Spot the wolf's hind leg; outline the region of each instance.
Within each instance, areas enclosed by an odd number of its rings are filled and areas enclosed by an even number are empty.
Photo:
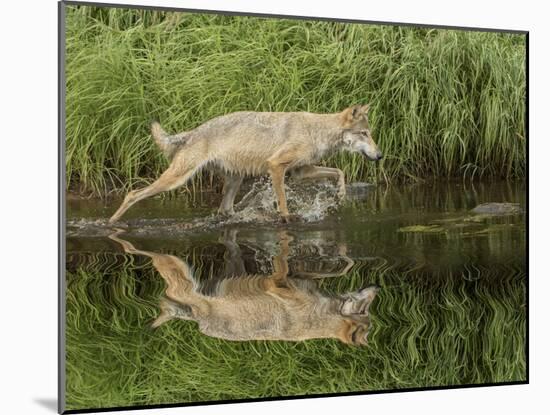
[[[234,214],[234,201],[244,177],[240,176],[242,175],[228,173],[225,175],[224,180],[223,191],[222,189],[223,198],[218,211],[219,214],[225,214],[230,215]]]
[[[166,297],[160,300],[161,311],[160,315],[152,322],[152,327],[155,328],[168,321],[174,318],[185,319],[192,319],[192,314],[188,312],[190,309],[189,304],[198,298],[194,291],[195,281],[190,267],[186,262],[181,259],[171,255],[139,250],[134,247],[133,244],[118,237],[120,232],[116,232],[108,237],[121,244],[125,252],[134,255],[144,255],[152,258],[154,266],[166,283]]]
[[[197,170],[197,165],[194,163],[189,163],[184,170],[172,165],[153,183],[147,187],[129,192],[119,208],[108,221],[112,224],[117,221],[131,206],[139,201],[162,192],[175,189],[183,185]]]
[[[238,229],[228,229],[230,230],[225,230],[222,236],[219,240],[225,247],[223,272],[221,276],[224,278],[236,277],[246,275],[246,270],[241,249],[237,242],[237,238]]]
[[[343,171],[337,168],[324,167],[320,166],[313,166],[309,165],[295,169],[291,172],[292,177],[298,180],[307,179],[314,179],[331,178],[337,180],[338,190],[337,195],[340,199],[344,198],[346,194],[345,177]]]

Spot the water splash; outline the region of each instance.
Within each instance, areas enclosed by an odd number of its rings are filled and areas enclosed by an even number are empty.
[[[330,212],[336,209],[339,203],[336,186],[326,183],[292,183],[291,187],[286,185],[285,190],[289,211],[305,222],[314,222],[323,220]],[[254,183],[248,193],[244,195],[241,201],[235,205],[235,215],[227,219],[226,223],[248,223],[253,222],[258,223],[279,221],[280,217],[278,213],[275,194],[270,180],[263,178]]]

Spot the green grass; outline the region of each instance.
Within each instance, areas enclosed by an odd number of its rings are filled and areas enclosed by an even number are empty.
[[[303,342],[232,342],[208,337],[200,333],[195,323],[188,321],[172,321],[155,330],[148,329],[148,324],[158,313],[158,300],[164,289],[163,282],[148,260],[119,254],[88,254],[86,262],[69,268],[67,297],[67,409],[74,409],[295,395],[484,383],[525,380],[525,273],[514,267],[465,267],[463,271],[444,275],[421,272],[400,273],[386,265],[375,267],[357,264],[348,276],[322,281],[322,288],[345,293],[370,283],[378,283],[382,288],[371,309],[373,327],[366,347],[350,347],[335,340],[314,340]],[[197,260],[205,253],[193,252],[190,256],[198,274],[205,276],[211,271]]]
[[[213,117],[238,110],[335,112],[356,103],[371,103],[370,117],[374,136],[385,154],[385,160],[376,166],[352,155],[340,154],[325,162],[343,169],[349,180],[394,181],[457,176],[523,178],[526,172],[525,97],[525,37],[519,35],[291,20],[238,17],[69,6],[67,10],[66,49],[67,108],[66,131],[66,165],[68,190],[104,195],[110,192],[121,192],[152,181],[167,165],[149,137],[148,125],[151,119],[159,119],[166,129],[173,132],[191,129]],[[206,174],[195,179],[193,184],[217,186],[218,180]]]

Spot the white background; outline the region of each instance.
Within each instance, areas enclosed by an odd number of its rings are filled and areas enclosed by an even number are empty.
[[[57,5],[55,0],[3,1],[0,26],[2,43],[0,66],[2,72],[0,94],[1,110],[0,168],[2,183],[1,224],[2,264],[0,380],[0,408],[1,413],[52,414],[56,405],[57,361],[57,199]],[[368,413],[405,411],[409,414],[456,414],[489,412],[501,414],[538,413],[549,407],[548,356],[548,298],[550,276],[546,269],[546,239],[549,235],[547,205],[549,189],[547,181],[549,140],[547,123],[549,119],[549,13],[543,9],[544,2],[463,0],[450,3],[440,1],[351,1],[275,0],[263,2],[250,0],[153,0],[140,0],[139,4],[296,15],[304,15],[387,21],[530,30],[530,36],[530,272],[530,385],[332,398],[139,411],[144,414],[160,412],[167,414],[178,413],[211,414],[217,413],[240,414],[307,412],[341,412],[346,409]]]

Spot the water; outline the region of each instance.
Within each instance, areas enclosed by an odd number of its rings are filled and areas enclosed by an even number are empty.
[[[147,199],[129,210],[116,236],[104,220],[117,208],[119,201],[68,201],[67,256],[67,401],[70,409],[328,393],[525,380],[525,336],[526,238],[524,214],[478,215],[469,212],[477,205],[490,202],[515,203],[525,209],[525,184],[518,182],[486,183],[453,183],[390,187],[353,187],[347,201],[337,207],[331,185],[289,187],[289,209],[303,219],[288,225],[279,223],[268,182],[260,182],[246,192],[234,218],[213,217],[220,196],[210,193],[194,194],[191,198]]]

